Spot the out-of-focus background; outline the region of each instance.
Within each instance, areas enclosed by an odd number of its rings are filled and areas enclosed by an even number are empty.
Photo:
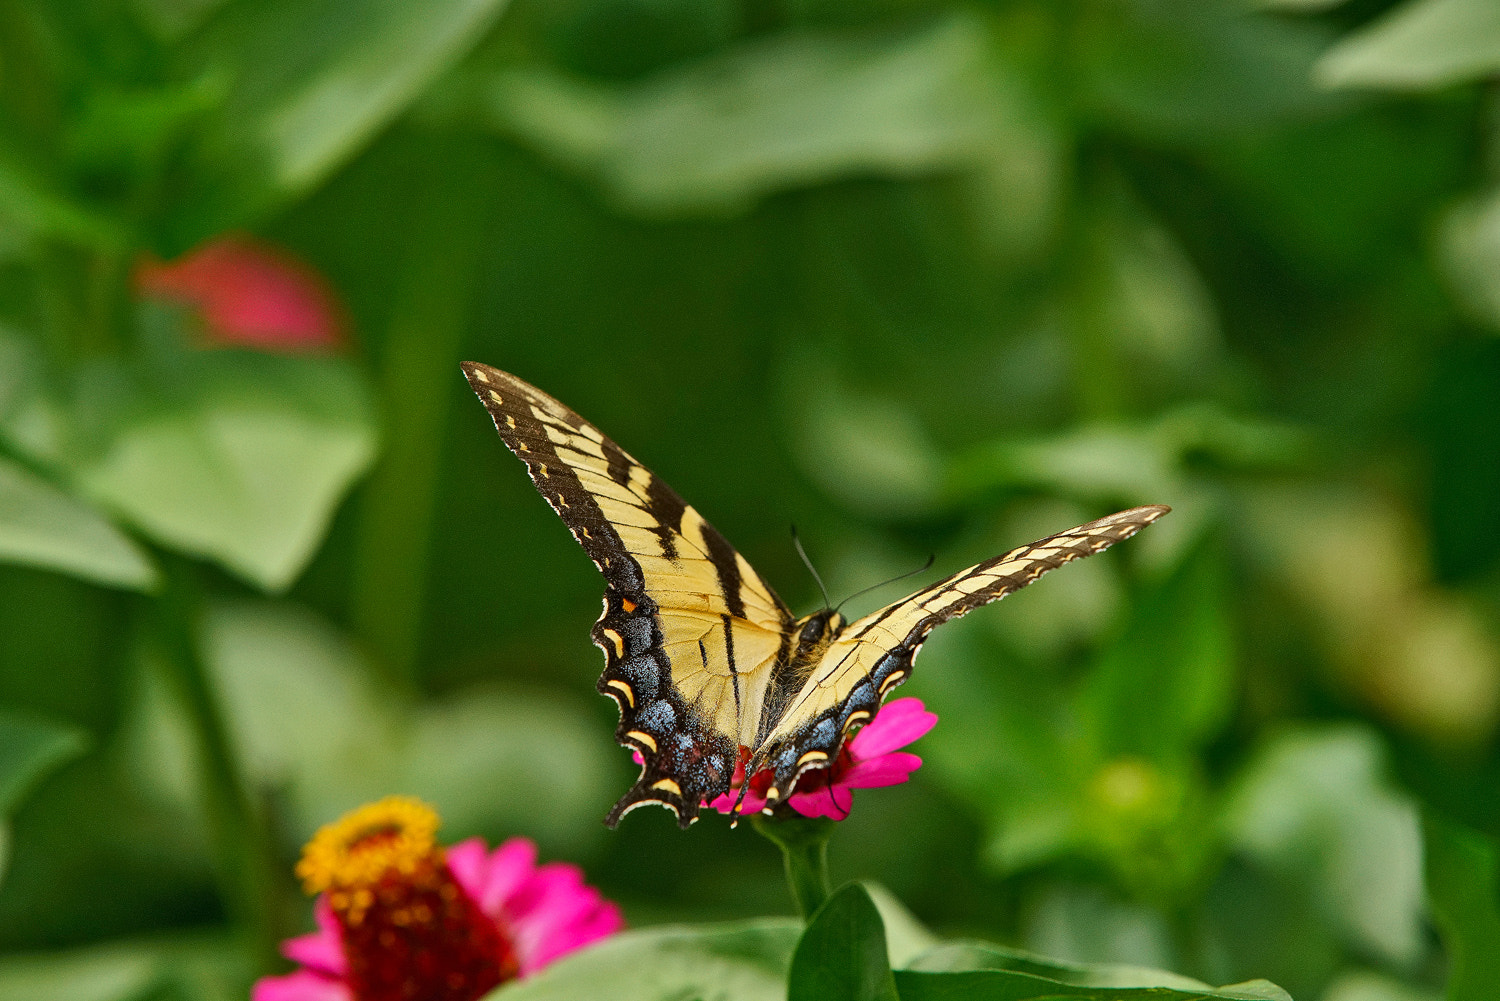
[[[836,599],[937,557],[933,577],[1127,504],[1171,503],[1174,514],[1135,540],[936,633],[906,688],[942,717],[908,786],[862,793],[831,844],[835,877],[880,880],[930,926],[1071,959],[1162,966],[1218,983],[1267,976],[1303,1000],[1403,1001],[1500,995],[1500,144],[1500,9],[1490,0],[1022,0],[989,3],[793,0],[4,0],[0,24],[0,995],[97,1001],[241,996],[269,942],[310,922],[289,869],[309,832],[362,800],[402,791],[438,805],[446,837],[531,835],[547,857],[578,861],[636,925],[789,911],[774,849],[714,817],[681,834],[665,811],[637,811],[614,833],[599,822],[635,770],[613,739],[614,704],[594,693],[599,578],[498,440],[456,368],[467,357],[511,370],[571,404],[663,476],[731,538],[799,613],[822,603],[788,540],[794,522]],[[856,600],[857,613],[894,598],[908,582]]]

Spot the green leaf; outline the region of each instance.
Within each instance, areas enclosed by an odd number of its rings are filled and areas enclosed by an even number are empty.
[[[1032,154],[1043,143],[998,66],[983,22],[969,16],[955,16],[907,34],[871,37],[800,32],[764,39],[627,87],[589,84],[547,69],[515,70],[498,77],[489,95],[497,124],[565,166],[597,180],[625,209],[649,215],[740,211],[765,194],[858,174],[909,176],[973,167],[997,155],[1022,155],[1033,173],[1046,156]]]
[[[407,107],[432,80],[467,52],[505,7],[505,0],[438,0],[417,5],[395,0],[315,1],[277,0],[233,8],[204,32],[194,54],[203,71],[231,79],[230,93],[215,123],[205,133],[185,230],[175,236],[184,245],[245,220],[247,215],[311,189]]]
[[[1225,809],[1223,824],[1235,846],[1268,870],[1307,888],[1328,920],[1359,947],[1399,964],[1413,964],[1422,954],[1422,841],[1414,806],[1383,779],[1384,753],[1378,737],[1370,730],[1351,726],[1301,729],[1285,732],[1265,744],[1245,767]]]
[[[1422,820],[1426,859],[1425,870],[1434,917],[1441,930],[1451,966],[1446,998],[1450,1001],[1487,1001],[1495,996],[1496,985],[1500,985],[1500,848],[1493,839],[1428,811]]]
[[[1210,1001],[1214,999],[1235,999],[1239,1001],[1292,1001],[1286,992],[1266,981],[1254,981],[1220,988],[1120,987],[1096,987],[1068,984],[1021,972],[988,970],[969,972],[935,973],[897,970],[895,978],[901,1001],[1049,1001],[1062,998],[1089,998],[1101,1001],[1178,1001]]]
[[[8,816],[33,787],[49,772],[83,753],[86,747],[86,738],[78,729],[0,711],[0,817]]]
[[[917,958],[907,970],[914,972],[935,973],[1002,971],[1020,975],[1026,979],[998,980],[986,988],[982,980],[971,981],[994,993],[979,993],[976,997],[1028,998],[1045,996],[1199,998],[1259,998],[1290,1001],[1286,992],[1264,980],[1215,988],[1192,978],[1164,970],[1117,964],[1087,964],[1063,962],[984,942],[953,942],[940,946]],[[938,981],[924,981],[915,996],[960,997]],[[897,975],[903,1001],[908,1001],[906,978],[898,971]],[[1067,986],[1064,992],[1037,986],[1037,980]]]
[[[1080,695],[1080,707],[1100,730],[1103,751],[1110,755],[1138,755],[1157,762],[1171,762],[1197,748],[1220,729],[1231,707],[1236,681],[1230,617],[1226,599],[1229,586],[1222,558],[1211,542],[1205,542],[1164,581],[1141,598],[1124,633],[1101,654]]]
[[[85,492],[167,546],[213,559],[252,584],[274,593],[289,586],[318,548],[338,500],[375,457],[376,437],[372,402],[358,370],[339,360],[225,354],[205,356],[179,377],[189,384],[186,394],[172,403],[132,408],[122,402],[122,412],[105,415],[107,443],[100,454],[84,462],[75,474]]]
[[[69,951],[63,955],[27,956],[7,956],[0,960],[0,996],[35,1001],[128,1001],[145,996],[148,989],[161,983],[164,971],[161,957],[154,951],[128,945]]]
[[[494,1001],[574,1001],[581,998],[608,998],[612,1001],[662,1001],[696,998],[742,1001],[782,1001],[786,996],[786,972],[802,926],[792,919],[771,918],[715,925],[658,927],[625,932],[564,958],[528,978],[503,987],[487,996]]]
[[[898,997],[890,968],[883,925],[880,914],[867,891],[858,884],[849,884],[836,891],[812,917],[797,946],[791,965],[787,1001],[897,1001]]]
[[[0,457],[0,560],[54,570],[100,584],[142,591],[154,590],[158,581],[158,571],[145,551],[93,508],[18,465]]]
[[[1500,71],[1500,6],[1489,0],[1411,0],[1348,36],[1322,56],[1315,69],[1315,79],[1329,87],[1373,87],[1399,89],[1435,88],[1478,79]]]

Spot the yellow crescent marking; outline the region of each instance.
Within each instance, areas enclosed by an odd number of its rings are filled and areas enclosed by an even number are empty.
[[[503,400],[499,393],[492,389],[488,391],[488,394],[493,401],[497,404],[503,404]]]
[[[640,731],[628,731],[625,736],[636,740],[648,747],[652,752],[656,752],[657,748],[656,742],[650,734]]]
[[[767,789],[766,795],[767,801],[772,800],[779,799],[780,795],[781,795],[778,788],[774,786]]]
[[[622,681],[615,679],[607,681],[607,685],[623,693],[628,701],[630,707],[634,709],[635,701],[633,691],[629,685]]]
[[[586,538],[593,538],[586,527],[581,529],[582,535]]]
[[[799,758],[797,763],[799,766],[807,763],[810,761],[825,761],[829,758],[825,752],[817,750],[810,750],[804,754]]]
[[[518,442],[518,447],[520,451],[530,451],[528,446],[523,442]]]
[[[680,786],[674,781],[670,779],[661,779],[654,783],[650,788],[667,791],[676,796],[681,797],[682,794]]]
[[[507,425],[512,429],[516,429],[516,423],[512,414],[506,416]]]
[[[623,638],[619,632],[609,628],[605,628],[600,632],[611,641],[615,648],[616,657],[623,657]]]
[[[548,476],[547,467],[545,463],[539,463],[539,475],[544,478]]]
[[[865,711],[861,710],[850,714],[849,718],[845,721],[844,728],[846,730],[856,723],[870,719],[870,714]]]
[[[628,599],[621,598],[621,605],[624,611],[628,613],[633,613],[637,606],[636,603]]]
[[[472,370],[473,376],[479,381],[488,384],[490,380],[486,373],[481,369],[476,368]]]
[[[566,501],[563,495],[559,493],[557,498],[559,503],[561,507],[565,508],[569,508],[570,506]]]
[[[890,674],[880,687],[880,692],[882,695],[905,676],[906,671],[897,671]]]

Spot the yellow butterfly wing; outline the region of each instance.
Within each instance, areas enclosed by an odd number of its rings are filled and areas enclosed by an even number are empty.
[[[751,758],[750,773],[769,767],[775,770],[771,801],[788,797],[803,773],[834,761],[847,733],[871,720],[887,695],[909,677],[916,654],[933,628],[1016,591],[1064,563],[1099,552],[1131,536],[1171,510],[1161,504],[1122,511],[1020,547],[962,571],[847,625],[831,643]]]
[[[461,368],[490,413],[503,443],[525,462],[536,487],[607,579],[604,610],[591,635],[607,656],[598,688],[618,702],[621,714],[616,740],[640,753],[644,763],[639,781],[617,803],[605,821],[613,827],[627,811],[650,801],[672,808],[684,827],[694,819],[699,804],[728,790],[741,744],[752,744],[773,663],[785,657],[790,612],[741,555],[671,488],[565,405],[515,376],[481,363],[465,362]]]

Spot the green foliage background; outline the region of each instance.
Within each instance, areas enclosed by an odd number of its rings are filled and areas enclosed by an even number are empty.
[[[819,602],[786,537],[794,522],[837,597],[936,557],[943,573],[1129,503],[1170,503],[1174,515],[1134,541],[935,634],[907,688],[941,716],[910,785],[863,794],[830,849],[837,877],[878,879],[931,928],[1082,962],[1156,966],[1221,984],[1265,976],[1301,999],[1384,1001],[1500,995],[1500,174],[1500,13],[1491,0],[880,0],[431,0],[2,0],[0,26],[0,995],[35,998],[233,997],[274,964],[267,945],[309,921],[289,868],[311,830],[367,798],[404,791],[438,804],[448,837],[531,835],[547,855],[578,861],[636,925],[787,913],[775,850],[713,817],[680,834],[663,811],[638,811],[615,833],[597,822],[634,771],[612,740],[613,705],[593,693],[598,578],[496,439],[456,369],[466,356],[519,373],[587,415],[691,499],[800,611]],[[355,342],[338,357],[287,357],[189,349],[184,316],[132,300],[128,274],[142,252],[171,257],[229,231],[253,231],[314,263],[347,302]],[[880,988],[919,996],[925,973],[906,970]]]

